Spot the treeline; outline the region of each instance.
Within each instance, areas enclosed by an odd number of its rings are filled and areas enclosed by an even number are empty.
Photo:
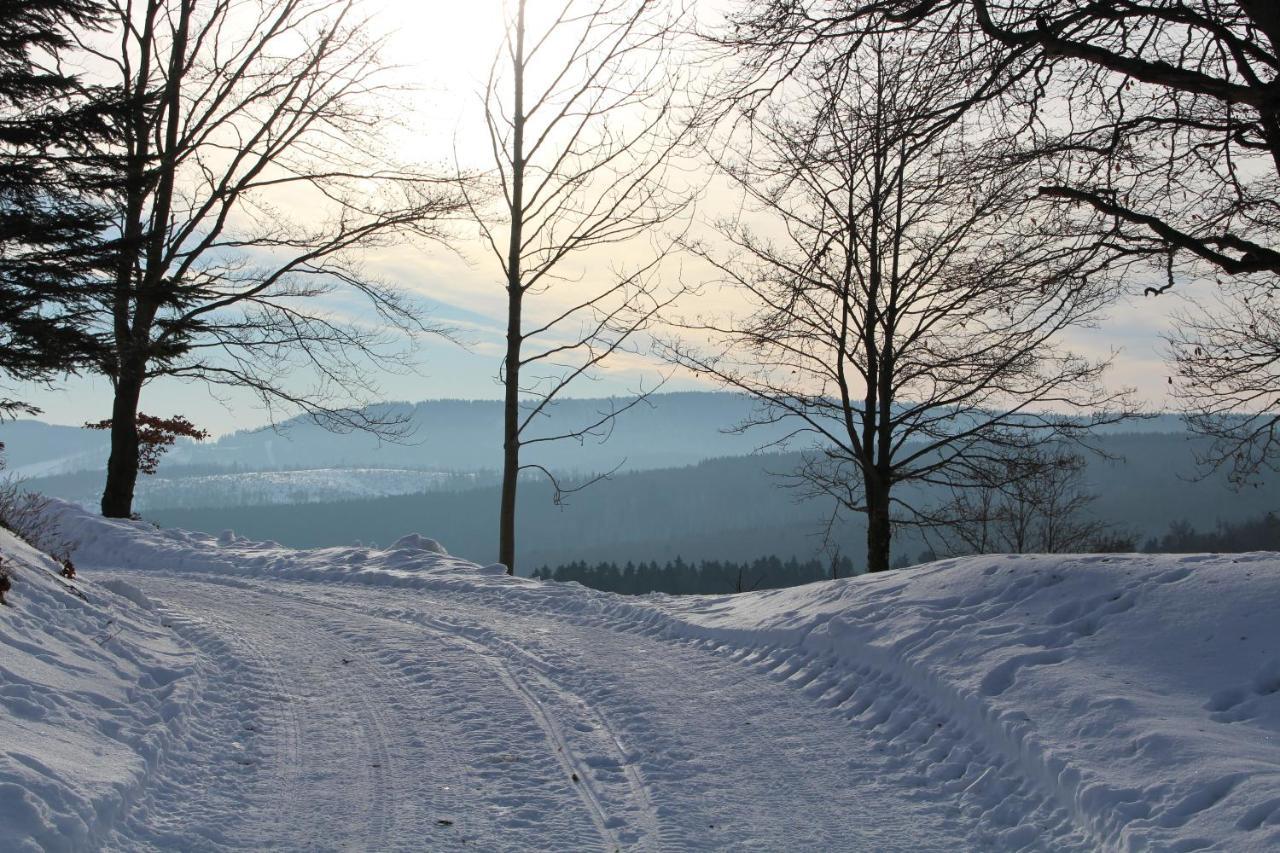
[[[770,556],[745,562],[710,560],[687,562],[679,557],[664,563],[656,561],[590,563],[578,560],[552,568],[545,564],[531,574],[534,579],[575,582],[594,589],[624,594],[643,594],[657,592],[672,594],[721,594],[791,587],[827,579],[849,577],[857,572],[849,557],[841,557],[833,563],[814,559],[803,561]],[[1272,511],[1261,516],[1234,523],[1220,521],[1213,531],[1198,531],[1186,520],[1174,521],[1164,535],[1148,539],[1141,550],[1151,553],[1172,553],[1280,551],[1280,517]],[[1133,550],[1133,542],[1118,536],[1099,551],[1120,552]],[[926,562],[937,557],[926,553],[919,560]],[[902,560],[903,567],[912,563]]]
[[[615,562],[589,564],[584,561],[575,561],[552,569],[545,565],[533,572],[533,578],[563,582],[574,581],[594,589],[625,594],[642,594],[654,592],[673,594],[718,594],[790,587],[836,577],[847,577],[854,574],[854,566],[848,556],[825,562],[814,559],[802,562],[793,558],[783,561],[775,555],[748,562],[710,561],[687,563],[680,557],[662,564],[655,562],[626,563],[622,568]]]
[[[1273,512],[1268,512],[1260,516],[1233,523],[1219,521],[1214,529],[1209,531],[1197,531],[1188,520],[1179,520],[1171,523],[1167,532],[1161,536],[1149,538],[1142,549],[1147,552],[1162,553],[1194,553],[1209,552],[1232,553],[1255,551],[1280,551],[1280,518]]]

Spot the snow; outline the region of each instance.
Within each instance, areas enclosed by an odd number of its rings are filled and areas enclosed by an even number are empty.
[[[189,735],[181,711],[191,702],[195,655],[155,620],[142,593],[119,581],[63,580],[56,574],[62,566],[0,528],[0,556],[12,576],[11,607],[0,608],[0,818],[0,849],[7,851],[93,849],[101,844],[113,825],[141,793],[159,756]]]
[[[146,476],[139,479],[134,504],[140,512],[162,509],[291,505],[350,500],[362,500],[426,493],[448,489],[461,490],[484,484],[486,476],[480,474],[392,468],[316,468],[299,470],[254,471],[182,476]],[[56,489],[59,496],[90,509],[99,505],[101,485],[96,479],[74,478],[69,482],[42,484],[42,490]],[[11,468],[6,472],[12,479],[19,480],[70,473],[81,469],[70,463],[82,457],[68,457]],[[100,454],[80,454],[86,461],[101,462]]]
[[[475,482],[476,476],[434,471],[391,468],[318,468],[280,471],[253,471],[180,477],[160,476],[145,478],[140,482],[136,503],[139,510],[184,507],[279,505],[344,500],[358,500],[423,493],[442,488],[464,486]],[[85,505],[91,506],[93,501],[86,498]]]
[[[1229,556],[1010,556],[960,559],[851,582],[681,605],[679,612],[696,633],[729,641],[793,649],[806,659],[834,661],[836,669],[886,673],[972,732],[1059,803],[1093,843],[1113,849],[1275,849],[1280,843],[1280,560],[1273,553]],[[944,762],[920,769],[932,778],[957,769]]]
[[[52,476],[90,469],[101,463],[101,450],[95,450],[71,454],[60,457],[7,468],[6,473],[9,477],[20,480],[32,478]]]
[[[802,850],[1268,850],[1280,842],[1280,556],[978,556],[868,577],[737,596],[632,598],[520,578],[451,557],[437,541],[412,533],[389,547],[292,550],[226,533],[218,537],[102,519],[69,504],[56,504],[89,602],[66,592],[48,560],[6,534],[0,543],[6,564],[17,567],[12,607],[0,612],[0,849],[167,849]]]

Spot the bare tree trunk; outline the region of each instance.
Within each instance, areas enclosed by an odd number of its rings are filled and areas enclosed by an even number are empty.
[[[867,572],[887,571],[890,567],[892,527],[890,516],[890,494],[888,485],[869,478],[866,487],[867,545]]]
[[[104,517],[127,518],[132,515],[132,502],[139,469],[139,441],[137,429],[137,411],[143,380],[143,372],[139,364],[121,364],[119,375],[116,379],[112,413],[111,444],[106,483],[101,501],[101,510]]]
[[[143,247],[146,164],[150,155],[146,97],[154,39],[155,3],[148,3],[140,36],[139,66],[136,78],[125,81],[134,89],[130,92],[129,139],[124,165],[125,171],[122,237],[113,286],[112,322],[115,341],[112,418],[107,476],[100,504],[102,514],[107,517],[128,518],[132,513],[132,501],[138,473],[139,449],[137,414],[145,370],[129,353],[134,332],[130,320],[130,292],[135,263]]]
[[[134,236],[124,242],[117,279],[113,317],[117,339],[128,344],[123,356],[117,356],[112,413],[111,450],[101,507],[104,517],[129,518],[132,513],[132,502],[139,470],[138,411],[141,391],[146,378],[148,351],[157,304],[149,295],[160,291],[158,279],[167,233],[155,224],[169,222],[175,184],[182,88],[192,4],[187,0],[178,4],[176,28],[169,51],[168,72],[162,92],[164,101],[164,142],[152,210],[152,230],[144,235],[142,190],[149,149],[145,140],[148,130],[143,109],[147,78],[140,72],[135,93],[134,146],[125,163],[130,189],[126,205],[125,234]],[[132,325],[129,321],[129,297],[134,262],[141,246],[145,246],[145,283],[136,301]],[[144,43],[149,45],[161,4],[153,1],[148,7]]]
[[[524,135],[525,123],[524,100],[524,50],[526,2],[522,0],[517,5],[514,62],[514,105],[512,135],[512,164],[509,242],[507,264],[508,313],[507,350],[504,367],[504,457],[499,529],[499,562],[506,566],[509,576],[515,573],[515,535],[516,505],[521,443],[519,409],[523,291],[521,262],[523,233]]]
[[[520,466],[519,409],[519,390],[518,379],[520,344],[519,318],[520,314],[518,282],[511,293],[507,356],[506,360],[508,380],[505,387],[504,416],[503,474],[499,526],[499,562],[506,566],[509,575],[515,572],[515,528],[518,475]]]
[[[548,432],[545,428],[558,397],[578,379],[591,376],[613,353],[624,349],[674,297],[660,298],[658,269],[665,252],[633,268],[615,270],[599,288],[578,270],[563,272],[564,266],[593,263],[593,253],[651,232],[681,215],[692,198],[668,191],[665,168],[690,133],[681,114],[683,79],[666,65],[679,28],[663,4],[650,0],[559,0],[559,11],[548,19],[542,7],[517,0],[485,91],[485,120],[497,166],[493,177],[503,204],[491,218],[485,201],[468,197],[468,205],[501,269],[508,294],[506,349],[500,379],[504,386],[502,485],[498,529],[499,561],[515,575],[518,478],[522,470],[538,470],[552,482],[556,501],[609,475],[601,474],[564,489],[553,471],[521,452],[547,442],[605,436],[616,417],[652,393],[648,391],[580,426]],[[574,307],[538,299],[553,283]],[[544,46],[550,41],[570,46],[563,58]],[[645,117],[637,126],[614,122],[622,115]],[[588,284],[575,290],[574,280],[584,278]]]

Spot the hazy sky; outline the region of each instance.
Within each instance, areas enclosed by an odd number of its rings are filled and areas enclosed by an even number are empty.
[[[455,153],[469,166],[485,166],[479,90],[502,36],[502,0],[369,0],[378,10],[378,24],[391,35],[385,58],[403,68],[402,75],[421,89],[405,105],[404,130],[395,145],[413,159],[451,167]],[[500,362],[505,299],[496,267],[481,251],[474,225],[456,228],[458,254],[435,246],[406,244],[378,253],[369,264],[380,274],[415,292],[431,307],[435,320],[455,327],[468,345],[464,347],[440,340],[424,340],[416,376],[371,376],[385,398],[415,400],[440,397],[497,398],[501,390],[495,379]],[[1167,369],[1161,359],[1160,334],[1179,298],[1166,296],[1159,299],[1137,298],[1118,304],[1100,329],[1078,333],[1068,342],[1076,349],[1100,353],[1118,349],[1112,380],[1115,385],[1136,385],[1151,408],[1168,406]],[[263,423],[265,416],[248,397],[233,393],[215,400],[203,386],[161,380],[145,388],[141,409],[159,415],[182,413],[218,434]],[[44,409],[43,419],[57,423],[78,424],[110,415],[110,386],[103,378],[73,379],[52,389],[19,385],[26,398]],[[575,390],[578,397],[626,393],[641,382],[651,383],[663,368],[627,357],[614,364],[598,382],[586,382]],[[734,311],[739,305],[732,294],[713,288],[701,298],[699,310]],[[702,201],[698,218],[712,220],[737,200],[711,193]],[[675,376],[668,388],[715,387],[690,377]],[[535,310],[550,311],[559,303],[555,298],[542,301]]]

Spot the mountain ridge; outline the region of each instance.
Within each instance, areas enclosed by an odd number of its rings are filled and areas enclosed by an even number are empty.
[[[501,462],[501,401],[490,400],[439,399],[415,402],[391,401],[370,408],[381,415],[407,417],[414,433],[404,442],[390,442],[362,432],[333,433],[303,418],[293,418],[277,426],[240,430],[201,445],[181,440],[162,462],[162,468],[186,465],[260,470],[326,467],[399,467],[441,471],[473,472],[497,470]],[[656,394],[621,416],[609,433],[574,441],[540,443],[526,449],[526,459],[562,471],[646,470],[692,464],[705,459],[746,454],[774,445],[786,437],[789,427],[775,424],[739,432],[734,429],[750,416],[756,404],[746,396],[726,392],[685,391]],[[31,420],[0,424],[0,440],[6,444],[10,470],[28,477],[105,468],[108,442],[101,432]],[[591,422],[623,398],[600,397],[562,399],[539,421],[537,436],[566,431]],[[1162,413],[1102,429],[1102,433],[1182,431],[1182,422],[1176,415]]]

